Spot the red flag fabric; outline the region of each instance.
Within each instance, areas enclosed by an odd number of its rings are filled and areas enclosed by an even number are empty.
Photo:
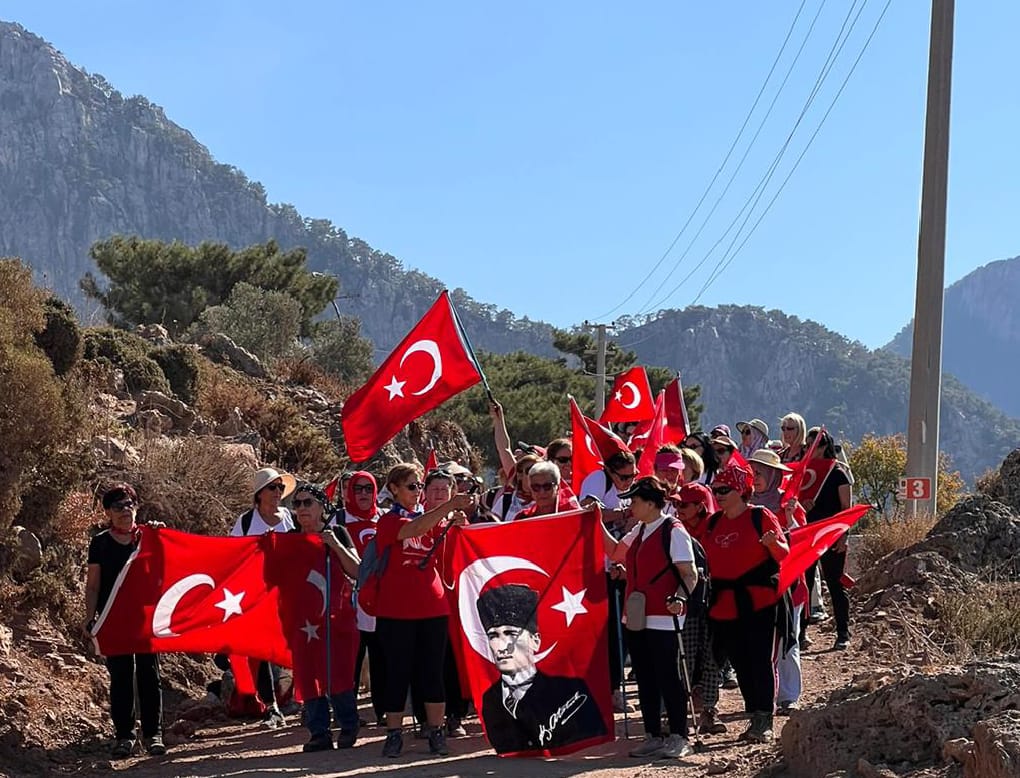
[[[631,450],[620,437],[605,426],[590,418],[584,416],[588,431],[602,461],[606,461],[615,454],[621,452],[630,452]]]
[[[854,506],[827,519],[793,529],[790,534],[790,554],[780,563],[779,592],[783,592],[797,581],[811,565],[812,565],[865,514],[872,508],[868,504]]]
[[[99,653],[106,656],[133,653],[187,652],[236,654],[270,661],[288,667],[292,664],[290,651],[279,624],[276,589],[268,586],[264,574],[263,537],[205,537],[172,530],[140,527],[140,542],[117,579],[109,599],[92,630]]]
[[[648,432],[643,437],[641,443],[642,453],[638,462],[638,472],[640,476],[654,475],[655,455],[659,448],[667,442],[665,437],[666,423],[664,408],[664,393],[660,392],[656,399],[654,416],[649,426]],[[635,439],[631,440],[631,445],[636,447]]]
[[[575,494],[580,494],[581,486],[585,478],[593,472],[603,467],[603,459],[597,448],[589,431],[586,417],[582,414],[573,397],[568,395],[570,409],[573,447],[572,462],[572,489]]]
[[[786,463],[791,468],[791,472],[785,479],[783,487],[784,497],[784,504],[790,500],[801,498],[801,488],[804,481],[805,473],[805,463],[812,461],[819,442],[820,435],[816,435],[814,439],[802,458],[796,462]],[[824,430],[824,426],[820,429]]]
[[[438,461],[436,452],[434,448],[430,448],[427,457],[425,465],[425,470],[426,474],[438,468]]]
[[[433,409],[449,398],[481,381],[481,370],[475,361],[453,310],[448,292],[444,291],[436,302],[364,385],[345,401],[341,415],[341,421],[349,457],[353,462],[362,462],[368,459],[408,423]]]
[[[608,611],[600,512],[589,510],[499,524],[454,527],[450,534],[454,603],[452,620],[455,650],[489,742],[499,754],[507,756],[561,755],[614,739],[614,727],[608,673]]]
[[[787,463],[789,467],[793,470],[785,494],[788,499],[794,496],[800,501],[816,499],[825,480],[836,464],[837,460],[833,459],[805,459],[798,462]]]
[[[300,533],[267,533],[264,537],[266,578],[269,583],[279,588],[279,617],[282,630],[293,657],[294,688],[299,699],[306,700],[331,694],[339,694],[353,689],[355,665],[359,639],[351,583],[344,575],[339,561],[333,556],[326,567],[327,552],[320,536]]]
[[[638,422],[650,419],[654,413],[653,397],[646,371],[643,366],[635,366],[616,377],[604,410],[599,419],[600,423],[608,424],[615,422]]]
[[[666,437],[668,442],[680,444],[690,433],[690,425],[681,382],[679,373],[665,388],[665,411],[667,427]]]
[[[336,476],[325,485],[323,489],[325,495],[330,502],[335,502],[336,493],[340,484],[340,476]]]

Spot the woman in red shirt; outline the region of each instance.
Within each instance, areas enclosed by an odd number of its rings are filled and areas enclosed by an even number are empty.
[[[711,488],[720,508],[710,519],[701,537],[712,578],[712,602],[709,612],[716,659],[720,666],[727,657],[734,668],[751,725],[740,737],[753,743],[772,740],[776,679],[773,660],[777,642],[778,563],[790,553],[781,524],[775,515],[767,509],[748,505],[754,486],[753,474],[749,467],[731,464],[717,473]]]
[[[379,555],[389,552],[388,562],[379,580],[376,631],[383,648],[387,669],[387,680],[384,698],[388,731],[382,756],[398,757],[404,745],[401,730],[406,697],[414,673],[421,691],[429,727],[428,738],[431,753],[441,755],[448,753],[445,737],[445,696],[443,673],[447,637],[449,606],[437,565],[440,558],[435,545],[441,541],[441,521],[466,522],[466,513],[473,511],[477,499],[474,495],[458,494],[431,510],[423,511],[418,504],[424,488],[422,470],[418,464],[401,463],[390,469],[386,485],[395,500],[391,510],[380,517],[377,527],[376,542]]]

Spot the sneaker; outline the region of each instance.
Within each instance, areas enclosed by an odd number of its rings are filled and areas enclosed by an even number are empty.
[[[663,750],[665,743],[662,736],[646,735],[644,741],[635,748],[630,751],[629,755],[633,757],[640,757],[659,756]]]
[[[111,750],[111,757],[116,758],[126,758],[130,756],[133,750],[135,743],[134,739],[125,738],[121,738],[116,740],[115,744]]]
[[[450,753],[447,745],[445,732],[443,726],[429,728],[428,741],[430,753],[434,755],[446,756]]]
[[[620,713],[627,712],[633,712],[634,708],[626,699],[622,690],[623,689],[618,689],[613,692],[612,697],[614,712]]]
[[[727,689],[735,689],[739,687],[739,683],[735,671],[732,667],[727,667],[723,674],[722,688]]]
[[[849,645],[850,639],[849,635],[838,635],[834,644],[833,650],[840,651],[848,649]]]
[[[460,719],[454,716],[448,716],[446,723],[446,733],[448,737],[464,737],[468,735]]]
[[[345,729],[341,728],[336,741],[336,747],[339,749],[345,749],[352,748],[356,743],[360,728],[360,726],[352,730]]]
[[[152,756],[162,756],[167,753],[167,749],[164,743],[161,735],[158,734],[152,737],[143,739],[143,745],[147,753]]]
[[[261,724],[270,729],[278,729],[284,727],[286,724],[286,719],[279,709],[271,709]]]
[[[681,735],[675,734],[671,734],[664,742],[663,746],[659,754],[659,758],[679,758],[688,755],[692,753],[692,749],[687,739]]]
[[[306,753],[315,752],[334,749],[333,742],[330,734],[327,732],[322,734],[314,736],[302,747],[302,751]]]
[[[773,715],[766,713],[759,712],[751,714],[751,726],[740,738],[751,743],[769,743],[774,739],[773,724]]]
[[[395,758],[400,756],[403,746],[403,739],[401,730],[397,729],[392,729],[387,732],[386,739],[383,746],[382,754],[384,757]]]
[[[826,621],[829,617],[829,615],[824,608],[818,607],[811,610],[809,618],[809,623],[818,623]]]
[[[727,732],[727,725],[717,718],[717,712],[713,709],[706,709],[701,713],[699,724],[699,734],[722,734]]]
[[[785,716],[789,716],[792,711],[800,709],[797,701],[779,701],[777,708],[777,715]]]

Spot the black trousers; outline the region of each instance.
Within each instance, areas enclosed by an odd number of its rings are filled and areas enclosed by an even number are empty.
[[[626,654],[626,648],[621,634],[623,630],[620,606],[626,587],[626,580],[614,580],[607,573],[608,610],[608,634],[609,644],[608,648],[610,685],[612,692],[620,689],[622,684]]]
[[[776,681],[774,658],[777,641],[777,605],[772,605],[745,616],[730,620],[711,620],[715,657],[720,666],[725,659],[729,659],[736,673],[746,712],[762,712],[773,713],[775,705]]]
[[[459,719],[465,718],[467,714],[468,702],[463,696],[461,688],[459,673],[452,644],[448,640],[445,655],[443,673],[447,715]],[[416,720],[423,725],[427,724],[427,720],[422,693],[413,677],[411,687],[412,710]]]
[[[377,719],[381,719],[386,712],[383,702],[386,685],[386,664],[383,651],[383,646],[379,640],[376,632],[360,631],[360,641],[355,670],[354,685],[355,691],[359,687],[363,663],[367,653],[369,660],[370,694],[373,710]]]
[[[838,553],[830,549],[821,556],[820,561],[823,576],[830,595],[836,627],[837,635],[849,637],[850,605],[846,590],[842,582],[846,560],[846,552]],[[806,572],[806,580],[809,591],[813,588],[816,575],[817,565],[813,565]]]
[[[256,690],[259,700],[271,711],[280,711],[276,699],[276,685],[272,673],[271,667],[269,662],[262,661],[258,665],[255,681],[256,681]]]
[[[162,733],[162,690],[156,654],[128,654],[107,657],[106,663],[110,676],[110,708],[116,739],[133,739],[136,721],[135,700],[135,683],[137,678],[137,688],[140,711],[142,737],[148,738]]]
[[[445,703],[444,672],[445,653],[447,644],[448,616],[425,619],[393,619],[381,617],[377,618],[376,633],[384,648],[384,659],[386,666],[386,685],[383,700],[386,713],[395,713],[404,711],[408,691],[413,677],[423,703]]]
[[[679,649],[676,631],[648,629],[633,631],[624,629],[637,682],[639,702],[644,727],[647,734],[661,737],[661,710],[664,702],[671,734],[678,734],[686,738],[688,734],[687,719],[687,693],[680,675],[678,664]]]

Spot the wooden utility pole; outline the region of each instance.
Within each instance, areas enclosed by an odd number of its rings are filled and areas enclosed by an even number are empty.
[[[605,408],[606,390],[606,360],[607,338],[607,325],[598,323],[597,327],[596,380],[596,418],[600,418]]]
[[[930,479],[930,499],[912,501],[913,511],[934,513],[938,468],[945,249],[953,39],[954,0],[933,0],[932,5],[920,223],[908,421],[907,479]]]

